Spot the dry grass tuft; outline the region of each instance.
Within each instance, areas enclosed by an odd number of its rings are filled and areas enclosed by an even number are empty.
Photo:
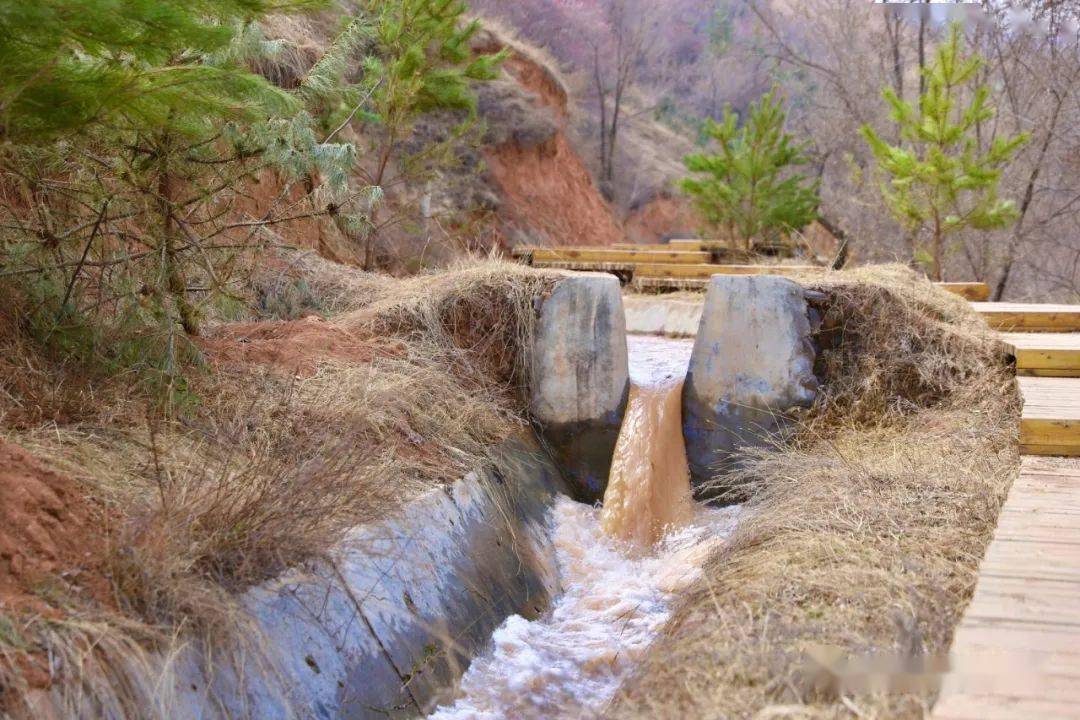
[[[528,364],[525,352],[531,347],[536,318],[536,302],[553,287],[559,273],[534,270],[513,262],[487,259],[463,261],[447,272],[404,280],[363,308],[342,317],[341,322],[347,326],[368,328],[378,333],[388,333],[409,338],[449,352],[452,366],[473,373],[477,372],[515,389],[525,383]]]
[[[272,15],[258,23],[263,34],[271,43],[272,51],[253,62],[253,70],[280,87],[291,89],[299,87],[309,71],[329,48],[340,29],[340,12],[327,10],[317,13]]]
[[[942,290],[902,265],[871,266],[827,275],[824,280],[803,282],[825,294],[822,341],[825,346],[817,370],[826,389],[812,416],[818,427],[824,422],[853,423],[875,423],[974,391],[979,394],[986,384],[995,384],[1008,360],[1006,349],[963,299]]]
[[[624,687],[607,714],[614,718],[676,717],[769,718],[923,717],[933,692],[911,695],[838,696],[832,687],[806,684],[805,654],[815,646],[836,646],[850,653],[889,651],[908,656],[946,652],[955,626],[973,593],[978,562],[989,543],[1000,507],[1018,468],[1016,432],[1019,404],[1012,373],[997,342],[966,305],[902,269],[893,267],[844,272],[815,285],[831,297],[828,323],[846,343],[824,353],[824,393],[791,446],[751,453],[743,467],[724,480],[750,489],[743,522],[724,549],[708,563],[705,581],[683,601],[648,660]]]
[[[474,43],[474,50],[481,52],[492,52],[502,48],[506,48],[543,72],[545,82],[552,87],[565,105],[571,96],[568,82],[561,69],[561,63],[549,50],[529,42],[523,38],[517,29],[497,18],[485,15],[475,18],[480,21],[482,28]]]

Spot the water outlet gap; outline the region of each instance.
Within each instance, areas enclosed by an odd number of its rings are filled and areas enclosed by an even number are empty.
[[[590,507],[560,496],[549,515],[562,591],[549,614],[532,621],[512,615],[493,634],[491,647],[474,661],[461,680],[458,698],[429,715],[430,720],[553,720],[559,718],[587,718],[599,714],[660,631],[678,594],[700,577],[700,567],[712,550],[732,533],[739,508],[709,508],[692,502],[681,424],[681,393],[694,340],[635,335],[628,337],[631,393],[615,453],[603,508]]]

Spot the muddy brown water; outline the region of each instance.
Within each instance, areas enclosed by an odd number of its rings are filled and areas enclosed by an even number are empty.
[[[602,508],[586,506],[563,496],[555,502],[549,517],[562,591],[548,615],[532,620],[512,615],[493,634],[490,648],[474,661],[461,680],[457,698],[429,715],[432,720],[548,720],[597,716],[661,630],[678,595],[701,577],[701,564],[730,535],[738,516],[738,507],[710,508],[693,503],[681,426],[681,392],[694,341],[650,336],[629,336],[628,343],[632,387]]]

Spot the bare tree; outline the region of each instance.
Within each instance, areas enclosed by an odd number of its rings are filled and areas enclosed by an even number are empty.
[[[599,111],[599,159],[601,187],[610,198],[615,180],[615,162],[620,126],[625,110],[627,94],[634,85],[641,71],[656,62],[654,52],[657,47],[659,9],[656,4],[637,0],[606,0],[604,7],[604,18],[608,31],[604,36],[592,38],[592,81]]]

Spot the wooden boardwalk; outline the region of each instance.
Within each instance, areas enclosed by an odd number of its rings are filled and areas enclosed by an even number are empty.
[[[668,243],[640,245],[620,243],[609,246],[578,246],[550,247],[516,246],[511,253],[522,262],[538,267],[580,271],[597,271],[614,273],[637,290],[648,291],[696,290],[704,288],[713,275],[776,275],[800,277],[811,277],[828,271],[823,265],[757,264],[749,261],[754,256],[747,251],[730,248],[723,243],[698,240],[672,240]],[[990,287],[980,282],[946,282],[937,285],[974,302],[985,300],[990,296]]]
[[[932,716],[936,720],[1048,720],[1080,718],[1080,459],[1044,458],[1035,455],[1080,456],[1080,331],[1080,306],[976,303],[975,307],[996,328],[1029,331],[1003,334],[1003,339],[1013,348],[1024,407],[1020,426],[1021,469],[1002,510],[993,539],[981,564],[975,596],[956,632],[952,648],[953,672],[947,676]]]
[[[956,633],[952,650],[954,673],[947,677],[933,716],[936,720],[1020,720],[1080,718],[1080,464],[1076,461],[1050,460],[1027,457],[1000,516],[995,536],[981,565],[976,593]]]

